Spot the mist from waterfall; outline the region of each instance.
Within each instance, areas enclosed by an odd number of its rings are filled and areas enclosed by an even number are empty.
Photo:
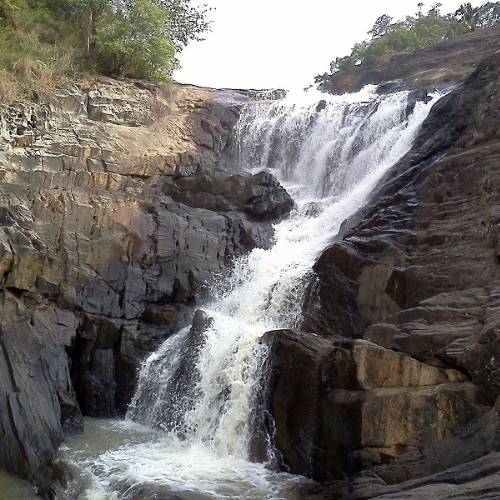
[[[237,126],[235,169],[257,172],[264,169],[273,173],[291,194],[297,204],[289,217],[275,225],[275,244],[268,250],[256,249],[235,262],[230,276],[213,288],[213,299],[202,307],[192,328],[185,328],[170,338],[146,360],[140,374],[138,387],[125,421],[114,425],[148,435],[146,439],[126,444],[91,458],[79,458],[80,462],[91,469],[101,491],[120,491],[120,498],[126,498],[146,485],[163,488],[181,498],[293,499],[292,488],[301,478],[271,471],[263,464],[250,462],[251,417],[256,387],[266,355],[266,348],[258,342],[265,332],[277,328],[300,328],[303,293],[315,260],[337,233],[343,221],[363,205],[376,184],[393,164],[408,151],[418,128],[426,116],[432,103],[418,102],[409,106],[407,92],[378,96],[369,88],[358,93],[341,96],[328,96],[314,92],[288,96],[278,101],[252,101],[246,107]]]

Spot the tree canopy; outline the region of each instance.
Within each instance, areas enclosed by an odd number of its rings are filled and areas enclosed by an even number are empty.
[[[206,18],[207,6],[196,8],[191,5],[191,0],[0,0],[0,69],[10,69],[20,60],[28,60],[40,66],[56,66],[61,58],[65,58],[72,70],[97,73],[114,76],[127,76],[168,80],[178,65],[177,54],[192,40],[201,40],[203,34],[211,28]]]
[[[430,8],[426,15],[422,11],[423,3],[419,2],[418,11],[414,16],[406,16],[404,20],[393,22],[393,18],[386,14],[379,16],[368,33],[372,38],[354,45],[349,55],[337,58],[330,63],[330,74],[326,73],[316,77],[316,82],[320,83],[328,80],[333,74],[364,63],[389,52],[399,52],[416,50],[454,37],[467,32],[500,24],[500,2],[488,2],[478,7],[474,7],[469,3],[463,3],[455,13],[442,14],[440,10],[442,4],[438,3]]]

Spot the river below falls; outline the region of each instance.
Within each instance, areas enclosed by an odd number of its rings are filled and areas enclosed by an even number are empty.
[[[267,469],[261,464],[240,460],[234,457],[219,456],[201,443],[183,445],[178,442],[173,442],[171,436],[162,431],[156,431],[127,420],[85,418],[85,433],[66,439],[62,452],[65,461],[71,465],[78,480],[72,489],[81,491],[79,498],[83,500],[114,500],[124,497],[136,500],[141,499],[201,500],[217,498],[221,499],[292,500],[297,499],[299,486],[312,483],[305,478],[284,473],[277,473]],[[109,483],[106,477],[113,478]]]
[[[38,498],[35,492],[35,488],[27,482],[20,479],[3,471],[0,471],[0,500],[34,500]]]
[[[65,462],[69,464],[76,479],[67,495],[77,495],[80,500],[119,500],[122,494],[109,491],[106,484],[95,475],[103,472],[105,460],[115,455],[123,456],[130,455],[127,467],[121,466],[123,476],[128,476],[130,481],[121,491],[127,490],[127,498],[139,499],[184,500],[232,499],[236,498],[247,500],[293,500],[299,498],[298,492],[301,485],[312,484],[306,478],[267,470],[263,465],[234,460],[230,457],[218,457],[201,446],[183,450],[182,456],[178,449],[169,455],[168,436],[163,431],[155,431],[127,420],[84,418],[84,434],[67,437],[61,451]],[[0,500],[38,500],[35,489],[27,482],[0,470]],[[140,470],[147,460],[149,470],[156,470],[155,475],[146,478]]]

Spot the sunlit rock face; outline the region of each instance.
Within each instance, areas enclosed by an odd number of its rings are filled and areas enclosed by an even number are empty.
[[[233,177],[231,182],[216,168],[243,103],[249,98],[244,93],[216,91],[180,85],[100,79],[84,84],[71,84],[50,94],[39,94],[37,103],[0,104],[0,275],[0,403],[0,465],[31,480],[47,490],[44,483],[58,474],[51,461],[65,431],[77,431],[82,428],[81,415],[115,416],[123,412],[131,396],[139,363],[160,341],[171,333],[171,325],[183,324],[188,314],[185,308],[233,258],[257,246],[269,246],[273,235],[269,222],[289,212],[293,202],[271,175]],[[202,175],[207,176],[212,192],[189,186]],[[223,193],[224,206],[213,202],[215,188]]]

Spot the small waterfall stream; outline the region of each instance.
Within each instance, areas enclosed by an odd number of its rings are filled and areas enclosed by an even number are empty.
[[[257,249],[235,262],[233,272],[214,292],[214,297],[196,316],[194,325],[171,337],[147,359],[141,371],[138,389],[124,422],[104,423],[104,428],[123,437],[122,444],[104,451],[84,452],[70,442],[67,454],[82,467],[92,471],[93,485],[82,498],[154,498],[153,493],[172,494],[172,498],[195,499],[213,498],[270,499],[292,499],[294,485],[304,479],[271,471],[263,464],[251,462],[248,450],[254,391],[266,353],[258,340],[270,329],[300,327],[302,295],[314,261],[339,229],[342,222],[364,204],[371,191],[387,170],[409,149],[418,128],[433,103],[408,105],[408,92],[377,97],[369,88],[357,94],[330,96],[313,92],[285,98],[279,101],[250,103],[239,121],[235,168],[251,171],[270,170],[293,196],[297,206],[291,215],[275,226],[275,245],[269,250]]]

